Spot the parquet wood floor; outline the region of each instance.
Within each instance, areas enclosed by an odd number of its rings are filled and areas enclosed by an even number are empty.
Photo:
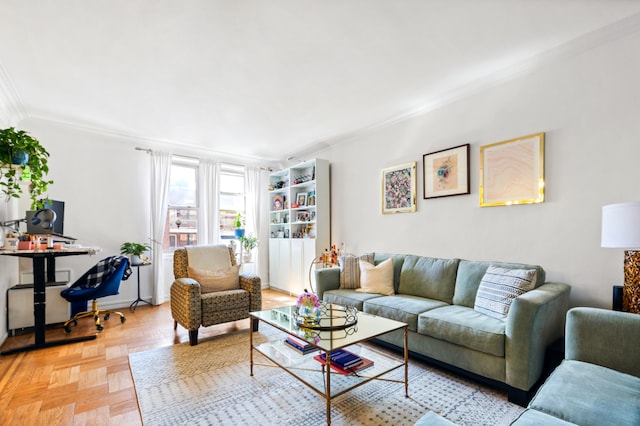
[[[104,329],[95,340],[16,354],[0,356],[0,425],[142,425],[128,362],[128,354],[181,343],[188,342],[188,332],[179,326],[174,332],[169,303],[152,307],[142,303],[133,313],[127,308],[121,309],[127,319],[123,325],[115,315],[103,322]],[[199,339],[249,327],[249,319],[200,329]],[[263,309],[289,305],[296,301],[293,297],[271,290],[263,290]],[[5,350],[33,342],[33,332],[8,338],[0,349]],[[96,332],[92,319],[83,319],[69,336],[90,334]],[[63,328],[54,328],[47,331],[46,338],[51,340],[65,338]]]

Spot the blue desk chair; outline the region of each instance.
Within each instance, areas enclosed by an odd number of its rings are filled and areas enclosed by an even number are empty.
[[[65,332],[71,333],[71,323],[76,326],[78,320],[82,318],[93,317],[98,331],[102,330],[103,326],[100,322],[100,315],[104,315],[104,321],[108,320],[111,314],[119,315],[122,324],[127,320],[121,312],[108,310],[99,310],[97,299],[103,297],[119,294],[120,281],[128,279],[131,274],[128,257],[122,256],[110,256],[100,261],[69,287],[61,292],[61,296],[71,303],[72,317],[64,323]],[[88,300],[92,300],[92,309],[87,311]]]

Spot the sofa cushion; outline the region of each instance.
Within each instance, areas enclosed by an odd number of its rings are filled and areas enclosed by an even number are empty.
[[[393,282],[393,263],[391,259],[388,259],[375,266],[362,260],[359,261],[360,269],[360,287],[355,290],[361,292],[372,293],[386,295],[393,295],[395,292]]]
[[[453,304],[470,307],[474,307],[476,295],[481,281],[488,267],[492,265],[509,269],[535,269],[537,272],[536,288],[545,283],[545,272],[541,266],[534,265],[500,262],[480,262],[476,261],[460,260],[458,267],[454,294],[453,299]]]
[[[359,311],[363,311],[363,302],[375,298],[381,297],[381,294],[374,294],[358,292],[353,289],[339,289],[333,290],[325,291],[323,295],[323,301],[345,306],[355,306]]]
[[[453,305],[449,305],[421,313],[418,318],[417,332],[429,336],[478,351],[501,357],[505,357],[505,333],[506,327],[505,322],[480,313],[471,308]]]
[[[504,320],[507,316],[513,299],[527,292],[535,287],[536,277],[537,273],[535,269],[509,269],[497,267],[492,265],[487,270],[481,281],[476,297],[474,308],[476,311],[495,318]]]
[[[407,323],[410,331],[417,331],[417,323],[419,314],[426,311],[444,306],[448,306],[444,302],[410,295],[394,295],[392,296],[384,296],[368,300],[364,304],[362,310],[367,313]]]
[[[568,422],[549,415],[545,413],[530,409],[529,409],[522,412],[521,415],[510,425],[525,426],[571,426],[576,424]]]
[[[339,256],[340,272],[340,289],[354,289],[360,287],[360,271],[359,260],[363,260],[372,264],[374,263],[374,253],[368,253],[358,257],[350,255]]]
[[[442,301],[451,304],[453,296],[458,263],[458,259],[443,259],[406,255],[401,272],[398,293],[423,297]]]
[[[565,360],[554,371],[529,404],[529,408],[537,410],[570,422],[582,425],[599,425],[603,424],[618,425],[640,425],[640,378],[614,370],[581,361]],[[629,353],[630,356],[638,355]]]

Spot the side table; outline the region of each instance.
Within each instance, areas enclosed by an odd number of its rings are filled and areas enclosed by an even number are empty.
[[[144,263],[146,264],[132,265],[132,266],[136,268],[137,272],[137,298],[130,306],[130,310],[134,312],[139,302],[143,302],[148,304],[153,307],[152,303],[149,302],[141,298],[140,293],[140,268],[142,267],[151,265],[151,263]]]

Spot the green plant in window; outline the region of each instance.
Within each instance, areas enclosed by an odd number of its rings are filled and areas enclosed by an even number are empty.
[[[259,243],[258,238],[255,236],[251,234],[246,234],[239,239],[244,250],[249,251],[253,250],[254,248],[258,247]]]

